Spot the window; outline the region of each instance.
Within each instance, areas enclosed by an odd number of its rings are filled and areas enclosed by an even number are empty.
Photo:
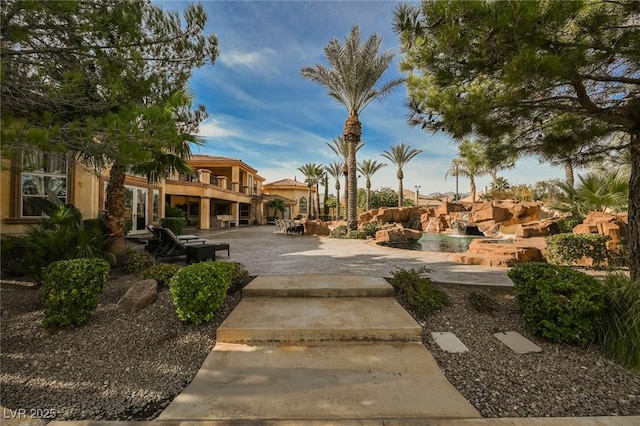
[[[299,212],[302,213],[307,213],[307,199],[304,197],[302,197],[299,201]]]
[[[23,153],[21,160],[21,172],[20,176],[21,194],[21,216],[25,217],[42,216],[44,200],[53,200],[58,199],[63,203],[67,203],[67,160],[65,154],[38,152]]]
[[[154,189],[153,192],[152,216],[152,221],[153,223],[157,223],[159,222],[160,212],[160,193],[158,189]]]

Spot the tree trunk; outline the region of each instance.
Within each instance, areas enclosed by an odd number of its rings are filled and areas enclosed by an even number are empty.
[[[344,197],[343,195],[344,201],[344,219],[348,221],[348,188],[349,184],[348,175],[349,175],[348,170],[348,165],[346,162],[343,166],[344,186]]]
[[[629,255],[629,266],[630,276],[633,281],[640,281],[640,133],[635,133],[631,135],[630,151],[631,155],[631,174],[629,184],[628,217],[628,233]]]
[[[402,207],[403,205],[403,180],[404,176],[403,171],[400,167],[397,172],[397,177],[399,181],[398,205],[398,207]]]
[[[324,184],[324,204],[323,202],[324,207],[323,211],[324,219],[325,221],[329,220],[328,215],[329,217],[329,208],[327,205],[329,190],[328,188],[329,182],[328,176],[325,173]]]
[[[347,191],[348,195],[347,218],[348,230],[357,230],[358,225],[357,220],[357,171],[356,152],[355,148],[358,142],[360,142],[362,133],[361,128],[361,124],[359,120],[358,115],[354,113],[347,118],[344,128],[344,138],[347,142],[348,150],[347,168],[348,172],[348,182]]]
[[[472,199],[472,203],[474,203],[475,205],[476,199],[476,185],[473,176],[471,176],[470,179],[470,186]]]
[[[313,205],[311,194],[311,185],[308,185],[308,189],[307,206],[307,219],[308,219],[312,218],[310,216],[312,211]]]
[[[339,220],[340,218],[340,185],[339,178],[336,182],[336,183],[335,187],[337,195],[336,206],[337,210],[336,213],[336,220]]]
[[[572,160],[568,159],[564,161],[565,175],[566,181],[568,185],[572,188],[574,188],[575,179],[574,178],[574,172]]]
[[[367,212],[370,208],[370,193],[371,183],[369,178],[367,178],[366,185],[367,192],[366,195],[366,210]]]
[[[105,223],[110,240],[107,248],[115,257],[118,265],[123,264],[126,259],[125,228],[124,214],[125,198],[125,189],[124,184],[125,180],[126,168],[122,163],[115,162],[110,171],[109,183],[106,192],[106,202]]]
[[[316,213],[317,211],[316,219],[320,220],[320,207],[319,188],[319,182],[320,181],[316,180]]]

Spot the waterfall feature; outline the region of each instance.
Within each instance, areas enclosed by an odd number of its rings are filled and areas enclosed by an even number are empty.
[[[433,217],[431,218],[430,218],[428,223],[424,232],[441,232],[439,218]]]
[[[466,235],[466,232],[469,220],[469,214],[463,214],[461,215],[456,215],[455,219],[451,221],[451,227],[455,235]]]

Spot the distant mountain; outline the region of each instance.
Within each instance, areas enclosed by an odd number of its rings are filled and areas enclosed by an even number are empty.
[[[450,191],[445,193],[436,192],[428,194],[429,199],[430,198],[437,199],[441,199],[444,197],[448,197],[449,199],[453,199],[456,195],[454,191]],[[460,199],[466,197],[470,195],[470,193],[463,192],[459,192]]]

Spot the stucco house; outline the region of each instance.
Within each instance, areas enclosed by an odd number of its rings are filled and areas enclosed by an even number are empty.
[[[273,182],[267,183],[263,185],[263,191],[266,195],[272,197],[276,196],[284,199],[285,208],[284,219],[293,219],[297,217],[306,218],[310,216],[315,216],[316,200],[316,186],[309,186],[305,183],[289,179],[283,179]],[[267,216],[271,219],[275,214],[274,210],[267,207]]]
[[[264,180],[255,169],[238,159],[204,155],[194,155],[189,163],[196,172],[195,176],[171,175],[158,184],[150,184],[144,177],[126,176],[125,219],[130,221],[132,234],[146,232],[146,224],[157,223],[164,217],[165,203],[183,209],[192,225],[205,229],[246,224],[260,224],[266,222],[264,206],[267,201],[262,195],[262,185]],[[85,219],[100,217],[104,210],[106,189],[109,179],[109,171],[99,172],[61,153],[38,153],[28,155],[24,154],[13,160],[3,159],[0,171],[0,234],[20,234],[25,232],[28,226],[38,223],[42,215],[37,203],[38,199],[54,197],[79,209]]]

